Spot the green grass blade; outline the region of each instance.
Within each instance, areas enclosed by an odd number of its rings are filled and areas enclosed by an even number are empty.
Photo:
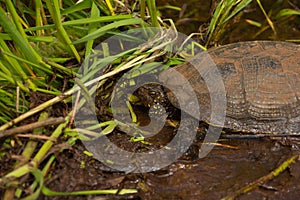
[[[260,1],[261,0],[256,0],[258,4],[266,19],[268,23],[273,31],[276,36],[277,34],[277,33],[273,23],[265,11]]]
[[[33,49],[27,41],[23,37],[18,30],[14,24],[12,23],[11,22],[6,15],[4,10],[0,6],[0,23],[4,29],[10,36],[19,48],[23,55],[29,60],[34,63],[38,63],[41,59],[38,55]]]
[[[137,18],[133,18],[133,19],[122,20],[120,21],[114,22],[110,24],[104,26],[82,38],[75,41],[73,44],[76,44],[89,41],[89,40],[93,40],[103,35],[108,31],[114,29],[115,29],[121,26],[126,26],[136,24],[145,24],[142,19]]]
[[[224,8],[224,4],[220,3],[219,3],[215,11],[212,19],[209,25],[208,30],[206,34],[209,35],[210,35],[209,38],[212,37],[212,33],[213,35],[215,28],[216,30],[217,24],[218,22],[222,12]]]
[[[243,0],[241,1],[240,1],[231,13],[224,21],[224,23],[228,21],[229,20],[239,12],[247,6],[253,1],[251,0]]]
[[[123,15],[113,16],[96,16],[98,17],[79,19],[70,21],[62,22],[63,27],[67,26],[84,25],[84,24],[97,23],[110,22],[114,22],[120,20],[129,19],[133,18],[133,15],[127,14]],[[55,28],[55,25],[51,24],[50,25],[46,25],[39,27],[31,27],[24,30],[26,31],[33,31],[42,30],[51,29]]]
[[[87,58],[90,54],[93,48],[94,40],[88,40],[86,46],[85,54],[85,58]],[[96,18],[100,15],[100,11],[97,7],[96,4],[92,3],[91,14],[91,18]],[[88,33],[91,33],[97,30],[98,25],[95,23],[90,23]]]
[[[152,26],[157,27],[159,27],[159,23],[158,21],[157,10],[155,0],[146,0],[149,10],[151,20],[152,24]]]
[[[80,25],[94,23],[112,22],[118,21],[124,19],[128,19],[133,18],[133,15],[125,14],[127,15],[110,16],[100,16],[100,17],[93,14],[91,18],[81,19],[69,21],[62,23],[63,26],[69,26]]]
[[[141,0],[140,3],[140,11],[141,19],[145,20],[145,16],[146,6],[146,2],[145,1],[147,0]]]
[[[10,16],[11,16],[15,26],[16,26],[17,29],[20,34],[25,41],[26,42],[28,43],[27,39],[27,35],[25,33],[21,23],[20,22],[21,19],[17,13],[17,12],[14,5],[13,5],[12,1],[8,0],[5,0],[6,4],[6,6],[10,14]]]
[[[23,85],[22,81],[27,79],[30,86],[32,84],[29,78],[23,69],[23,68],[18,61],[6,55],[6,53],[12,54],[9,48],[5,42],[6,41],[4,41],[0,39],[0,48],[2,52],[2,56],[4,60],[0,60],[4,66],[5,65],[8,69],[9,68],[11,74],[14,74],[14,76],[12,76],[17,83],[21,88],[23,91],[28,92],[28,88]],[[35,86],[32,87],[35,88]]]
[[[12,77],[11,71],[4,65],[2,64],[4,63],[0,62],[0,77],[1,77],[5,80],[6,80],[11,83],[14,84],[15,84],[15,82],[13,78]]]
[[[66,44],[69,48],[72,53],[78,62],[82,61],[81,60],[81,58],[75,47],[69,37],[67,32],[66,31],[63,27],[61,21],[61,17],[59,5],[59,0],[45,0],[50,13],[55,25],[58,32],[58,35],[62,42]]]
[[[291,9],[282,9],[275,17],[275,19],[277,19],[287,16],[296,15],[300,15],[300,11],[299,10]]]
[[[53,191],[45,187],[43,187],[42,190],[43,194],[49,196],[57,196],[82,195],[107,195],[112,194],[116,195],[117,194],[122,195],[129,194],[133,194],[139,192],[135,189],[120,189],[122,190],[116,189],[96,190],[79,191],[71,192],[59,192]]]
[[[221,36],[224,32],[226,26],[230,19],[231,19],[252,2],[252,0],[222,0],[217,6],[215,11],[214,12],[213,17],[211,21],[207,33],[206,31],[206,35],[208,35],[208,37],[206,45],[207,45],[212,41],[216,42]]]
[[[72,13],[86,9],[87,9],[91,8],[92,2],[92,0],[83,0],[85,1],[80,1],[80,2],[68,7],[65,9],[61,11],[62,16],[63,15],[67,15],[71,13]]]
[[[259,22],[253,20],[247,19],[244,20],[249,24],[253,26],[255,26],[259,28],[263,27],[261,26],[263,25]]]
[[[42,5],[43,7],[41,0],[36,0],[35,3],[35,25],[37,26],[41,26],[43,25],[42,10]],[[44,35],[44,31],[42,30],[38,31],[37,30],[37,35],[39,36]]]
[[[106,15],[109,16],[111,14],[109,9],[107,8],[107,4],[104,3],[104,1],[94,0],[92,1],[96,4],[100,11],[102,11],[102,15]]]
[[[114,16],[115,15],[113,6],[112,5],[110,1],[111,0],[105,0],[107,7],[109,10],[112,16]]]
[[[15,54],[7,52],[2,52],[5,54],[10,57],[15,59],[16,60],[27,64],[33,66],[37,68],[35,69],[38,69],[49,74],[53,74],[53,72],[49,66],[45,67],[31,62],[27,60],[16,56]],[[21,68],[20,71],[22,71]]]

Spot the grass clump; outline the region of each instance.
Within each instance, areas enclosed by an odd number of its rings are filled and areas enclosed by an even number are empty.
[[[77,71],[84,58],[89,56],[93,50],[93,46],[97,45],[104,38],[119,33],[121,29],[126,30],[137,26],[146,27],[152,25],[159,26],[157,16],[148,18],[148,13],[142,12],[144,20],[135,16],[140,15],[135,8],[131,10],[120,2],[102,1],[83,0],[77,3],[71,0],[63,1],[25,1],[1,1],[0,16],[1,33],[0,38],[0,48],[1,52],[0,59],[0,125],[0,140],[7,138],[5,130],[42,111],[40,115],[40,121],[42,122],[48,119],[54,104],[63,101],[69,104],[71,99],[66,98],[81,88],[70,89],[74,83],[73,78],[77,75]],[[43,128],[34,128],[31,134],[25,134],[31,138],[25,147],[23,154],[27,161],[15,165],[14,170],[0,177],[1,186],[6,188],[3,199],[26,197],[28,199],[35,199],[42,193],[46,195],[76,195],[99,194],[126,194],[136,192],[136,189],[119,191],[115,190],[86,191],[71,193],[57,193],[46,188],[43,180],[56,157],[51,155],[42,172],[37,169],[58,137],[62,136],[67,125],[69,125],[72,112],[68,111],[63,122],[48,137],[44,137],[47,141],[43,145],[31,139],[35,138],[42,139],[42,135],[50,130]],[[18,180],[12,181],[28,173],[32,173],[36,180],[30,187],[33,193],[29,194],[18,186]],[[156,13],[154,1],[143,2],[143,9]],[[8,139],[9,145],[16,142],[13,136]],[[126,9],[128,12],[121,12],[113,7]],[[41,97],[45,97],[46,103],[37,100]],[[37,95],[37,99],[32,99],[33,94]],[[147,7],[151,4],[150,10]]]

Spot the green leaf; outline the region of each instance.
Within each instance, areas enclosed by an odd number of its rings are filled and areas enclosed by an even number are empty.
[[[62,11],[61,12],[62,15],[66,15],[74,12],[79,11],[90,8],[92,4],[92,1],[90,0],[86,0],[82,1],[79,1],[79,3],[77,3],[72,6],[68,7]]]
[[[107,31],[111,31],[109,30],[115,29],[121,26],[125,26],[139,24],[145,24],[144,21],[138,18],[134,18],[132,19],[128,19],[115,22],[112,23],[104,26],[95,31],[80,39],[72,43],[75,44],[76,44],[84,42],[95,39],[107,33]]]
[[[104,135],[106,135],[110,133],[115,129],[118,124],[116,121],[110,121],[111,123],[104,129],[103,129],[101,133]]]
[[[129,14],[127,15],[109,16],[105,16],[86,18],[80,19],[63,22],[62,23],[63,26],[71,26],[88,24],[93,23],[94,23],[112,22],[124,19],[129,19],[133,17],[133,15],[129,15]],[[31,31],[44,30],[56,28],[54,24],[51,24],[47,25],[35,27],[31,27],[24,30],[27,32]]]
[[[300,15],[300,11],[292,9],[283,9],[276,15],[275,19],[278,19],[285,16],[298,15]]]
[[[58,0],[54,0],[50,1],[51,0],[46,0],[46,4],[48,9],[53,20],[58,33],[57,35],[60,40],[66,45],[67,45],[69,50],[74,56],[78,62],[81,62],[81,58],[77,50],[73,44],[72,43],[71,39],[70,39],[68,34],[64,28],[61,21],[61,16],[59,4],[60,4]]]
[[[262,24],[256,21],[248,19],[245,19],[245,21],[249,24],[260,28],[262,25]]]
[[[43,186],[44,186],[44,180],[42,171],[39,170],[35,168],[30,168],[30,172],[34,175],[35,179],[39,184],[39,187],[30,195],[24,198],[21,199],[23,200],[27,200],[38,199],[39,196]]]
[[[90,40],[86,43],[85,58],[86,58],[90,55],[93,49],[94,40]],[[92,3],[91,10],[91,18],[98,18],[96,17],[100,15],[100,12],[96,5],[97,4]],[[98,26],[98,24],[94,23],[90,23],[88,33],[91,33],[97,30]]]
[[[244,0],[239,3],[238,4],[231,13],[224,21],[225,22],[226,22],[234,16],[243,9],[247,6],[253,1],[251,0]]]
[[[5,13],[5,12],[1,6],[0,8],[0,24],[13,40],[20,49],[24,56],[32,62],[38,64],[38,63],[41,59],[33,49],[27,42],[20,33],[17,29],[15,25],[9,20]]]

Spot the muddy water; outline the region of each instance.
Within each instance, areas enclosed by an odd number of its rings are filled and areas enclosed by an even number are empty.
[[[146,185],[149,192],[144,193],[146,199],[151,199],[151,197],[155,199],[220,199],[263,176],[267,174],[290,156],[300,152],[294,151],[287,147],[282,146],[275,142],[268,140],[226,141],[225,143],[236,147],[239,149],[230,149],[222,147],[215,147],[213,151],[206,157],[197,161],[191,162],[176,162],[165,171],[146,174],[141,182]],[[300,195],[300,187],[299,174],[292,174],[291,171],[287,171],[275,179],[262,185],[257,189],[241,196],[240,199],[262,199],[266,198],[275,199],[297,199]],[[292,166],[294,171],[300,171],[300,164]]]
[[[295,139],[291,140],[286,138],[282,139],[254,139],[250,140],[240,139],[220,139],[218,144],[214,148],[207,156],[201,159],[196,158],[190,154],[198,154],[201,144],[201,139],[196,139],[192,146],[197,147],[195,151],[188,152],[184,155],[176,162],[164,169],[154,172],[138,175],[138,182],[137,186],[141,189],[138,196],[144,199],[220,199],[232,193],[266,175],[276,168],[283,162],[291,156],[299,154],[300,141]],[[262,199],[266,198],[273,199],[297,199],[300,195],[300,162],[294,164],[286,171],[271,181],[261,184],[258,188],[239,197],[239,199]],[[169,141],[174,129],[164,129],[158,136],[160,141]],[[142,112],[139,112],[139,120],[147,121]]]
[[[300,1],[296,0],[263,0],[261,3],[269,17],[274,24],[276,30],[276,34],[271,30],[263,13],[256,2],[255,0],[232,19],[226,28],[226,30],[218,42],[218,44],[225,44],[239,41],[268,39],[271,40],[288,40],[299,39],[300,35],[300,17],[295,15],[290,17],[280,19],[276,17],[280,10],[288,8],[296,10],[300,8]],[[165,0],[163,1],[157,1],[157,3],[160,8],[163,18],[169,18],[173,19],[179,31],[183,33],[188,34],[196,32],[200,32],[204,33],[208,26],[213,14],[213,9],[218,1],[214,0],[191,0],[187,1],[183,0]],[[258,27],[248,24],[247,20],[255,21],[260,23],[262,27]],[[173,10],[165,7],[171,5],[181,8],[181,11]]]
[[[299,150],[291,148],[285,141],[277,141],[265,139],[263,140],[232,140],[220,141],[220,143],[230,145],[230,148],[226,147],[216,146],[205,158],[193,161],[183,158],[167,167],[158,171],[140,174],[128,174],[112,171],[101,163],[83,154],[84,146],[77,145],[57,158],[56,170],[51,179],[46,182],[46,186],[55,191],[68,191],[89,190],[115,188],[134,188],[138,189],[138,193],[130,195],[120,196],[94,196],[86,197],[80,196],[70,197],[43,197],[40,199],[140,199],[175,199],[190,199],[201,200],[220,199],[224,197],[269,173],[277,167],[285,160],[293,155],[299,154]],[[299,199],[300,193],[300,162],[298,161],[290,166],[286,171],[270,181],[262,184],[256,189],[238,197],[238,199],[285,199],[292,200]]]

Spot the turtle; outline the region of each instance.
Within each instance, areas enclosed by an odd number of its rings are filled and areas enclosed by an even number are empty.
[[[160,90],[159,95],[159,99],[163,99],[165,104],[166,99],[174,106],[204,122],[211,124],[216,124],[212,119],[212,110],[219,110],[212,107],[212,96],[215,96],[214,102],[223,97],[225,100],[225,110],[219,109],[225,114],[221,126],[228,129],[238,131],[256,133],[286,133],[291,134],[300,132],[300,46],[294,43],[279,41],[248,41],[233,43],[210,49],[201,53],[181,64],[171,68],[183,76],[185,81],[184,83],[179,77],[167,70],[162,72],[159,76],[159,80],[164,84],[164,95]],[[197,106],[200,112],[200,116],[195,116],[194,110],[193,106]],[[190,86],[196,97],[196,102],[190,93],[187,86]],[[212,75],[218,75],[219,80],[211,79]],[[221,93],[220,86],[222,86],[225,92]],[[218,108],[218,101],[213,105]],[[183,107],[179,102],[186,104]],[[223,85],[216,84],[218,81]]]

